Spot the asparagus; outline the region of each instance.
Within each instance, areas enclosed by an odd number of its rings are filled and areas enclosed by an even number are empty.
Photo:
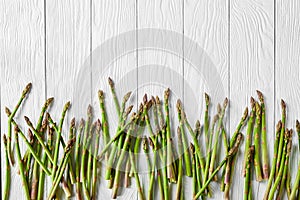
[[[244,181],[244,200],[248,200],[249,198],[249,194],[251,197],[251,168],[251,164],[253,161],[253,155],[255,150],[255,146],[251,146],[251,148],[250,146],[247,153],[246,168],[246,175]]]
[[[146,159],[148,167],[149,173],[148,172],[149,179],[150,181],[151,177],[151,167],[152,165],[150,160],[149,151],[148,141],[147,137],[144,137],[142,141],[143,150],[146,157]]]
[[[131,167],[130,161],[128,158],[126,161],[125,174],[124,181],[124,185],[127,189],[130,185],[130,178],[129,173],[130,175]]]
[[[154,199],[153,194],[154,185],[155,177],[155,173],[157,152],[158,148],[157,150],[157,142],[158,138],[157,134],[154,138],[154,141],[152,141],[150,137],[149,141],[151,148],[152,146],[154,156],[153,157],[153,163],[151,171],[150,182],[148,192],[148,199],[150,200]]]
[[[7,140],[8,156],[11,164],[14,165],[14,161],[13,156],[11,144],[11,135],[12,121],[17,111],[25,98],[26,98],[27,94],[29,94],[32,87],[32,83],[28,83],[25,88],[22,92],[22,94],[16,106],[11,114],[9,115],[8,120],[8,127]]]
[[[272,163],[272,167],[270,173],[266,190],[265,194],[263,199],[266,200],[268,199],[268,197],[270,190],[272,186],[273,180],[275,176],[276,166],[277,161],[278,157],[278,150],[279,140],[282,128],[282,124],[281,120],[277,123],[276,128],[276,132],[274,144],[274,153]]]
[[[133,171],[135,179],[139,194],[139,196],[141,200],[145,200],[145,199],[142,187],[141,186],[138,175],[135,165],[135,162],[131,151],[129,151],[129,155],[131,163],[131,164]]]
[[[253,97],[252,96],[250,100],[251,106],[251,110],[250,117],[248,123],[246,140],[245,144],[245,148],[244,152],[248,152],[248,150],[252,142],[253,126],[256,110],[256,103]],[[245,153],[244,156],[243,168],[242,172],[242,176],[245,177],[246,173],[246,167],[247,153]]]
[[[284,101],[282,100],[281,99],[282,115],[282,127],[280,137],[278,149],[278,154],[276,166],[276,173],[276,177],[279,171],[281,160],[283,152],[282,153],[283,149],[284,139],[285,130],[286,114],[286,105]]]
[[[178,161],[179,159],[178,166],[178,175],[176,195],[176,200],[180,200],[183,192],[183,176],[182,178],[183,172],[183,155],[182,157],[183,152],[182,135],[181,128],[179,127],[177,128],[178,140],[178,152],[179,156]]]
[[[223,166],[229,158],[236,154],[239,148],[241,142],[243,138],[243,135],[238,133],[237,138],[235,145],[230,149],[228,153],[224,159],[214,171],[208,179],[204,184],[200,190],[193,199],[195,200],[199,198],[204,191],[205,191],[209,184],[212,180],[214,177],[219,171]]]
[[[104,98],[104,94],[102,90],[99,90],[98,93],[99,102],[101,111],[102,119],[101,118],[102,128],[104,143],[107,144],[109,142],[110,138],[109,132],[109,128],[107,118],[107,114],[105,109]]]
[[[273,185],[270,191],[268,198],[268,200],[272,200],[274,196],[276,190],[280,183],[282,179],[284,168],[285,163],[286,159],[289,155],[291,151],[292,143],[292,142],[290,139],[291,135],[291,131],[287,130],[286,131],[284,137],[284,143],[283,147],[282,156],[280,163],[280,168],[278,171],[278,173]]]
[[[254,157],[254,164],[256,175],[256,180],[259,182],[263,180],[261,168],[260,157],[260,138],[259,133],[260,135],[261,125],[261,108],[258,102],[256,102],[256,117],[255,122],[253,136],[254,134],[254,144],[255,148]]]
[[[121,117],[120,106],[115,90],[114,83],[113,81],[109,76],[108,81],[110,87],[114,102],[118,116]]]
[[[16,125],[14,130],[15,134],[15,139],[16,145],[15,143],[17,157],[18,161],[19,169],[20,177],[21,175],[22,184],[24,191],[26,199],[28,200],[32,199],[30,197],[28,184],[26,178],[25,174],[24,173],[24,168],[22,160],[22,158],[19,145],[19,140],[18,135],[20,132],[20,130],[18,126]]]
[[[190,146],[190,150],[192,161],[192,193],[193,199],[196,195],[197,191],[196,187],[197,183],[196,166],[195,153],[195,149],[193,144],[191,142]]]
[[[190,156],[189,154],[187,140],[185,136],[185,132],[183,124],[184,123],[181,114],[180,107],[180,103],[177,103],[177,109],[179,125],[181,133],[182,137],[181,135],[182,140],[183,152],[185,167],[185,171],[187,176],[192,176],[191,167]]]
[[[56,137],[54,153],[53,164],[52,175],[52,179],[54,179],[56,172],[57,168],[57,164],[59,151],[59,145],[62,131],[62,127],[65,116],[66,113],[70,106],[70,102],[67,102],[64,107],[62,113],[62,115],[60,121],[59,128],[57,133],[57,137]]]
[[[101,123],[99,119],[97,120],[96,129],[96,134],[94,151],[93,158],[93,168],[92,172],[93,180],[92,184],[91,197],[92,199],[96,199],[96,195],[97,179],[97,162],[96,155],[98,154],[99,144],[100,135],[101,127]]]
[[[204,121],[204,126],[205,140],[206,148],[206,152],[208,152],[209,136],[209,114],[210,98],[209,96],[206,92],[205,95],[205,106],[206,104],[205,108]]]
[[[55,194],[57,188],[63,175],[65,169],[67,165],[70,154],[75,142],[75,138],[70,140],[69,141],[66,147],[65,146],[64,155],[62,161],[54,178],[54,179],[50,193],[48,197],[48,200],[51,200]]]
[[[298,169],[294,184],[291,191],[290,198],[288,199],[296,199],[297,193],[297,189],[299,194],[299,192],[300,174],[300,161],[299,159],[298,165]]]
[[[219,118],[217,128],[216,134],[215,135],[214,133],[215,137],[214,145],[211,157],[209,170],[209,174],[210,176],[213,171],[216,159],[218,143],[218,140],[222,125],[225,112],[226,108],[228,104],[228,100],[226,97],[223,104],[223,107],[219,113]]]
[[[92,157],[92,150],[93,140],[92,140],[94,133],[95,135],[94,129],[95,131],[97,124],[97,120],[91,127],[89,133],[87,144],[87,153],[88,155],[87,160],[86,177],[86,187],[89,192],[90,196],[91,194],[91,190],[92,168],[92,162],[93,164]]]
[[[77,139],[76,137],[75,151],[74,156],[75,154],[75,165],[76,183],[76,196],[78,200],[81,200],[82,198],[81,190],[80,175],[80,153],[78,152],[81,152],[81,136],[83,127],[85,123],[83,119],[81,119],[78,130]],[[94,156],[96,156],[95,154]]]
[[[269,177],[269,160],[267,142],[266,124],[266,112],[264,99],[263,94],[259,91],[257,89],[257,94],[261,104],[261,122],[262,130],[261,132],[262,136],[261,138],[262,154],[263,177],[266,181]]]
[[[7,143],[7,138],[5,134],[3,136],[3,140],[5,151],[6,170],[5,173],[6,171],[5,177],[5,181],[4,190],[2,198],[4,200],[8,200],[10,191],[11,180],[11,176],[10,172],[11,170],[9,162],[8,152]]]

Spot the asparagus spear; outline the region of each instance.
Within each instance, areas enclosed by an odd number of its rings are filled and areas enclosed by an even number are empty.
[[[16,148],[16,152],[18,161],[20,176],[21,176],[22,184],[24,191],[26,199],[28,200],[32,199],[30,197],[28,184],[24,173],[24,168],[22,160],[21,151],[20,153],[19,140],[18,135],[20,131],[18,126],[16,125],[14,130],[15,132],[15,139],[16,145],[15,143]]]
[[[22,94],[16,106],[11,114],[9,115],[8,120],[8,127],[7,140],[8,156],[11,164],[14,165],[14,160],[12,152],[11,141],[11,135],[12,121],[17,111],[25,98],[26,98],[27,94],[29,94],[32,87],[32,83],[28,83],[25,88],[22,92]]]
[[[197,182],[196,167],[195,153],[195,149],[193,144],[191,142],[190,147],[190,151],[192,159],[192,193],[193,199],[196,195],[197,191]]]
[[[132,153],[133,155],[132,151],[129,151],[129,155],[131,163],[131,164],[133,171],[137,187],[139,194],[139,196],[141,200],[145,200],[145,199],[142,187],[141,186],[138,175],[135,165],[135,163]]]
[[[187,140],[185,136],[185,133],[183,123],[184,123],[181,115],[180,106],[180,102],[177,102],[177,109],[179,125],[181,133],[182,137],[181,135],[182,140],[183,152],[185,167],[185,171],[187,176],[192,176],[191,167],[190,156],[188,148]]]
[[[244,200],[248,200],[249,198],[249,194],[251,197],[250,191],[251,193],[251,164],[253,161],[253,155],[255,150],[255,146],[251,146],[251,148],[250,146],[247,153],[246,168],[246,175],[244,181]]]
[[[263,180],[261,168],[260,157],[260,138],[259,133],[260,135],[261,125],[261,108],[258,102],[256,102],[256,117],[255,122],[253,136],[254,134],[254,144],[255,148],[254,157],[254,164],[256,175],[256,180],[259,182]]]
[[[282,115],[282,127],[280,137],[278,149],[278,154],[276,166],[276,173],[275,173],[277,177],[278,172],[279,172],[281,160],[283,152],[282,153],[283,149],[284,139],[285,130],[286,114],[286,105],[284,101],[282,100],[281,99]]]
[[[95,133],[94,129],[95,130],[97,125],[97,121],[95,122],[94,122],[91,128],[90,128],[88,141],[87,144],[87,152],[88,156],[87,161],[86,178],[87,178],[86,185],[87,189],[91,196],[91,191],[92,173],[92,166],[93,162],[92,155],[93,152],[92,151],[93,140],[92,139]]]
[[[256,106],[255,108],[256,103],[253,97],[252,96],[250,100],[251,106],[251,110],[250,117],[248,123],[246,140],[245,145],[245,150],[244,152],[248,152],[248,150],[252,142],[253,127],[254,117],[255,119]],[[243,166],[242,176],[245,177],[246,173],[246,167],[247,153],[245,153],[244,159]]]
[[[75,152],[74,154],[75,158],[75,165],[76,183],[76,196],[78,200],[82,200],[81,188],[80,177],[80,153],[78,152],[81,152],[81,138],[82,130],[84,126],[85,123],[83,119],[81,119],[78,130],[77,139],[76,137]]]
[[[261,131],[262,136],[261,140],[262,152],[262,154],[263,177],[266,181],[269,177],[269,160],[267,142],[266,124],[266,112],[264,99],[263,94],[259,91],[257,89],[257,94],[261,104],[261,117],[262,133]]]
[[[193,199],[195,200],[199,198],[206,189],[214,177],[219,171],[223,166],[229,158],[236,154],[239,148],[241,142],[243,138],[243,136],[241,133],[237,135],[237,139],[235,145],[230,149],[228,153],[224,159],[214,171],[208,179],[204,184],[201,189],[196,195]]]
[[[290,198],[288,199],[296,199],[297,193],[297,189],[299,194],[299,192],[300,174],[300,161],[299,159],[298,165],[298,169],[294,184],[291,191]]]
[[[63,123],[66,113],[70,106],[70,102],[67,102],[64,107],[62,113],[61,120],[60,118],[59,128],[58,130],[56,139],[55,144],[54,155],[53,162],[52,179],[54,179],[55,173],[56,175],[57,165],[59,150],[59,146],[62,130]]]
[[[150,181],[148,192],[148,199],[150,200],[154,199],[153,194],[154,185],[155,177],[155,173],[157,152],[157,147],[158,143],[157,145],[158,136],[157,135],[154,137],[154,141],[151,140],[151,138],[149,138],[149,142],[151,147],[152,147],[154,156],[153,157],[153,165],[152,165]]]
[[[96,129],[96,134],[94,151],[93,158],[93,167],[92,174],[93,178],[91,190],[91,197],[92,199],[96,199],[96,195],[97,179],[97,162],[96,155],[98,154],[99,144],[100,135],[101,127],[101,123],[99,119],[97,120]]]
[[[206,148],[206,152],[208,152],[209,136],[209,114],[210,98],[209,96],[206,92],[205,95],[205,102],[206,108],[205,106],[204,122],[204,126],[205,140]]]
[[[284,143],[282,153],[282,157],[280,163],[280,168],[278,172],[277,176],[272,187],[268,197],[268,200],[272,200],[274,196],[276,190],[280,183],[281,182],[284,169],[285,161],[286,159],[289,155],[291,151],[292,143],[291,139],[290,141],[291,133],[289,130],[286,130],[284,137]]]
[[[272,186],[273,180],[275,176],[276,166],[277,161],[278,157],[278,150],[279,140],[282,128],[282,124],[281,120],[277,123],[276,128],[276,132],[274,144],[274,153],[272,163],[272,167],[271,169],[265,194],[263,199],[266,200],[268,199],[268,197],[270,190]]]
[[[2,198],[4,200],[8,200],[10,192],[11,179],[11,175],[10,173],[11,169],[10,167],[8,153],[7,142],[7,138],[5,134],[3,136],[3,140],[5,151],[6,168],[5,180],[4,191]]]
[[[55,194],[57,188],[64,173],[64,171],[67,165],[70,154],[75,142],[75,138],[70,140],[69,141],[66,147],[65,146],[64,155],[62,161],[54,178],[54,179],[50,193],[48,197],[48,200],[51,200]]]

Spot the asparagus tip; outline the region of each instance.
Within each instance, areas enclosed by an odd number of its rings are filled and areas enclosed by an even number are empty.
[[[19,125],[15,125],[14,129],[15,133],[18,133],[20,130],[18,126]]]
[[[256,90],[258,97],[261,103],[265,102],[264,101],[264,98],[262,92],[258,90]]]
[[[32,82],[28,83],[22,93],[22,97],[23,96],[27,95],[30,91],[32,87],[32,83],[30,83]]]
[[[47,107],[54,101],[54,97],[51,97],[47,99],[46,102],[46,107]]]
[[[24,116],[24,118],[27,124],[31,127],[32,127],[32,124],[30,120],[27,116]]]
[[[176,105],[178,111],[180,111],[182,108],[182,103],[180,99],[178,99]]]
[[[130,115],[129,114],[132,110],[134,106],[132,105],[130,105],[126,110],[126,115]]]
[[[158,104],[160,104],[160,100],[158,96],[156,96],[156,104],[160,105]]]
[[[71,128],[74,128],[75,126],[75,117],[73,118],[72,119],[70,124]]]
[[[246,107],[243,114],[242,120],[245,121],[248,116],[248,107]]]
[[[7,138],[5,133],[3,136],[3,141],[5,148],[7,145]]]
[[[65,148],[65,152],[67,153],[71,150],[74,145],[75,141],[75,138],[71,139],[70,139],[67,144]]]
[[[170,90],[171,89],[167,88],[164,93],[165,100],[166,99],[168,99],[170,95]]]
[[[92,106],[90,105],[88,105],[87,111],[87,115],[90,116],[92,115]]]
[[[108,82],[111,88],[112,87],[113,88],[114,87],[114,83],[112,79],[111,78],[110,76],[108,79]]]
[[[213,119],[213,123],[216,123],[218,121],[219,117],[219,116],[220,115],[216,114]]]
[[[64,110],[68,110],[71,104],[71,102],[69,101],[65,104],[64,109]]]
[[[223,107],[226,108],[229,102],[229,99],[226,97],[223,103]]]
[[[195,125],[196,129],[199,129],[200,127],[200,122],[201,121],[197,120]]]
[[[98,90],[98,96],[101,100],[104,96],[104,94],[103,90]]]
[[[221,114],[222,109],[220,104],[218,102],[217,109],[217,113],[220,114]]]
[[[143,102],[145,105],[148,101],[148,99],[147,94],[144,94],[143,98]]]
[[[101,129],[101,123],[99,118],[96,122],[96,129],[98,133]]]
[[[251,109],[255,108],[255,102],[256,102],[254,98],[252,96],[250,99],[251,108],[253,108]]]
[[[30,128],[28,130],[28,135],[29,141],[32,145],[34,137],[32,132]]]
[[[286,109],[286,104],[284,100],[282,98],[281,101],[281,106],[283,110]]]
[[[156,101],[154,96],[151,96],[152,103],[155,104],[156,104]]]
[[[208,94],[206,93],[204,93],[205,97],[206,106],[208,106],[210,103],[210,98]]]
[[[82,118],[80,121],[80,122],[79,126],[82,127],[84,126],[85,122],[86,121]]]
[[[299,132],[300,132],[300,123],[297,119],[296,121],[296,131]]]
[[[11,114],[11,112],[8,107],[5,107],[5,111],[8,116],[8,118]]]
[[[125,102],[127,102],[132,93],[130,90],[129,92],[128,92],[124,95],[123,100]]]

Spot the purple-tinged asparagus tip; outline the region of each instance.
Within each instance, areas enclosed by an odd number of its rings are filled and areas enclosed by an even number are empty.
[[[64,109],[64,110],[68,110],[70,108],[71,102],[69,101],[65,104]]]
[[[190,144],[190,150],[193,155],[195,151],[195,148],[193,144],[191,142]]]
[[[76,123],[75,118],[72,118],[70,125],[72,129],[73,128],[75,127],[75,121]]]
[[[129,92],[124,95],[123,100],[125,102],[127,102],[130,97],[132,93],[130,90]]]
[[[80,121],[80,122],[79,126],[82,127],[84,126],[85,122],[86,121],[82,118]]]
[[[179,112],[180,111],[182,110],[182,103],[180,99],[178,99],[176,105],[176,106]]]
[[[198,119],[195,124],[196,129],[200,129],[200,125],[201,127],[200,122]]]
[[[156,101],[154,96],[151,96],[152,103],[155,104],[156,104]]]
[[[286,108],[286,104],[284,100],[282,98],[281,101],[281,106],[284,111]]]
[[[282,123],[281,120],[279,120],[276,126],[276,132],[279,132],[280,131],[282,127]]]
[[[28,135],[29,141],[32,145],[33,139],[34,137],[32,132],[31,129],[28,129]]]
[[[109,77],[108,80],[108,82],[111,88],[112,87],[113,88],[114,87],[114,83],[111,77]]]
[[[219,116],[220,115],[216,114],[213,119],[213,123],[216,123],[218,121],[219,117]]]
[[[5,111],[8,116],[8,118],[11,114],[11,112],[8,107],[5,107]]]
[[[22,97],[23,96],[27,95],[30,91],[32,87],[32,83],[28,83],[22,93]]]
[[[221,106],[218,102],[217,107],[217,113],[220,114],[221,114],[222,110]]]
[[[158,96],[156,96],[156,104],[160,105],[161,104],[160,100]]]
[[[91,105],[88,105],[87,111],[87,115],[90,116],[92,115],[92,110],[93,110]]]
[[[132,105],[131,105],[126,109],[126,113],[125,111],[126,115],[130,115],[129,114],[132,110],[134,106]]]
[[[167,88],[164,93],[164,97],[165,99],[169,99],[170,94],[170,90],[171,89]]]
[[[226,97],[223,103],[223,106],[225,109],[228,105],[229,101],[230,100]]]
[[[148,101],[148,99],[147,94],[144,94],[143,98],[143,102],[145,105]]]
[[[210,102],[210,98],[208,94],[206,92],[205,95],[204,93],[205,97],[206,106],[209,106]]]
[[[265,102],[264,101],[264,98],[262,92],[258,90],[256,90],[258,97],[261,103]]]
[[[47,107],[54,101],[54,97],[51,97],[47,99],[45,105],[45,107]]]
[[[75,138],[71,139],[70,139],[67,144],[65,148],[65,152],[68,153],[72,148],[73,147],[76,140]]]
[[[96,127],[97,133],[100,132],[101,128],[101,122],[99,118],[96,122]]]
[[[256,102],[254,98],[251,96],[250,100],[251,108],[254,109],[255,109],[255,102]]]
[[[242,120],[245,121],[247,119],[248,115],[248,107],[246,107],[243,114]]]
[[[24,118],[26,122],[28,125],[28,126],[32,127],[33,126],[30,120],[27,116],[24,116]]]
[[[14,128],[15,133],[18,133],[20,130],[17,124]]]

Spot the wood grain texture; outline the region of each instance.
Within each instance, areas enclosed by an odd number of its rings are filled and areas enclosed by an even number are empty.
[[[281,98],[285,100],[287,104],[287,127],[295,129],[295,120],[300,118],[299,112],[300,108],[299,104],[300,92],[299,93],[300,85],[299,81],[300,79],[300,72],[299,68],[300,60],[299,61],[300,46],[299,42],[300,38],[299,34],[300,30],[300,21],[299,17],[300,3],[299,1],[289,1],[287,2],[279,0],[276,3],[276,65],[275,72],[276,76],[275,78],[276,82],[275,99],[275,115],[276,119],[279,119],[281,115],[280,100]],[[298,168],[299,153],[298,146],[298,137],[296,132],[294,130],[293,137],[293,144],[292,155],[290,164],[292,183],[294,183],[294,179]]]
[[[45,90],[44,67],[45,60],[44,55],[44,21],[43,2],[30,0],[22,1],[7,1],[5,0],[0,2],[0,11],[1,15],[0,24],[0,42],[1,48],[0,53],[1,61],[1,148],[1,166],[5,166],[5,156],[2,141],[2,134],[7,133],[7,117],[4,111],[6,106],[12,110],[16,107],[17,102],[21,95],[22,91],[29,82],[33,83],[32,91],[24,103],[20,108],[15,117],[16,122],[20,124],[23,132],[27,134],[27,126],[25,126],[23,115],[27,115],[36,124],[39,114],[39,108],[43,105],[45,98]],[[17,174],[18,168],[17,162],[15,166],[11,171],[11,186],[10,199],[17,199],[24,195],[20,176]],[[20,138],[21,153],[24,154],[25,145]],[[4,180],[5,168],[1,167],[2,180]],[[18,161],[16,155],[14,160]],[[12,147],[14,143],[14,138],[13,140]]]
[[[120,103],[122,102],[123,97],[127,92],[131,91],[133,92],[126,106],[127,107],[131,104],[135,106],[134,110],[136,110],[136,94],[137,81],[136,60],[137,60],[135,51],[136,45],[135,29],[136,25],[136,0],[130,0],[121,1],[115,0],[106,0],[102,1],[92,0],[92,48],[93,52],[92,57],[92,80],[93,84],[92,89],[92,99],[95,110],[96,117],[100,117],[100,112],[98,103],[97,92],[100,89],[104,91],[107,111],[109,128],[111,137],[115,134],[118,123],[118,119],[114,103],[108,83],[108,77],[111,77],[115,83],[116,92]],[[138,194],[135,186],[135,182],[132,178],[131,184],[132,182],[131,188],[124,188],[122,180],[117,194],[123,199],[138,199]],[[98,198],[110,198],[112,194],[112,190],[108,189],[107,186],[108,181],[104,181],[106,166],[104,161],[101,170],[101,178],[99,188]]]
[[[266,107],[268,145],[271,150],[273,146],[274,120],[274,71],[274,20],[274,1],[270,0],[262,2],[250,0],[244,0],[242,1],[231,1],[230,4],[230,97],[231,101],[230,114],[230,123],[232,134],[243,112],[244,107],[248,106],[250,101],[250,95],[257,99],[256,90],[261,90],[265,96]],[[231,196],[235,198],[241,199],[243,195],[242,185],[244,180],[241,176],[244,150],[243,144],[237,161]],[[266,182],[259,183],[255,181],[255,177],[253,177],[253,197],[256,199],[261,199],[265,190]],[[245,127],[242,132],[246,133]],[[240,188],[237,190],[233,188]]]
[[[183,44],[181,38],[174,35],[181,35],[183,30],[183,15],[182,11],[183,7],[183,0],[158,0],[154,1],[150,0],[145,0],[143,1],[137,1],[137,26],[138,30],[148,29],[147,30],[137,34],[138,42],[138,94],[138,99],[141,103],[144,94],[148,94],[148,98],[158,95],[163,102],[164,91],[169,87],[171,90],[169,105],[170,115],[171,133],[172,141],[177,145],[176,128],[177,121],[176,108],[176,102],[178,98],[182,99],[183,95],[183,85],[182,81],[183,73],[182,56],[181,58]],[[146,195],[148,195],[149,178],[147,173],[142,173],[142,182],[145,187]],[[140,168],[145,172],[149,170],[146,164],[145,156],[142,152],[140,156],[141,162]],[[175,198],[175,193],[176,187],[170,187],[170,198]],[[155,198],[159,199],[160,195],[157,187],[155,194]],[[147,137],[151,134],[147,131],[143,132]],[[180,39],[174,41],[175,38]]]
[[[89,54],[90,48],[90,1],[86,0],[79,0],[75,1],[71,0],[69,1],[46,1],[45,7],[46,23],[46,80],[47,86],[46,91],[47,98],[51,97],[55,97],[50,113],[53,119],[58,123],[61,117],[61,113],[66,102],[71,100],[71,106],[65,118],[62,135],[66,140],[69,134],[68,129],[71,120],[75,115],[74,103],[79,97],[74,95],[78,73]],[[45,179],[48,184],[48,190],[51,186],[51,178]],[[89,101],[85,101],[82,105],[86,108]],[[59,159],[60,159],[64,149],[61,147]]]

